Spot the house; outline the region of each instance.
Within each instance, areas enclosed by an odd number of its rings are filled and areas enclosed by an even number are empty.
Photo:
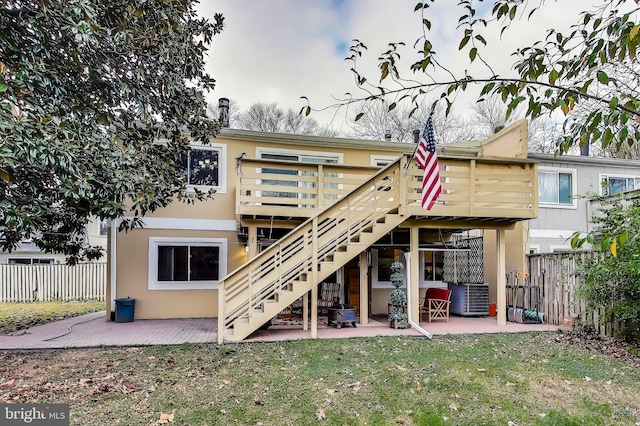
[[[367,323],[370,314],[386,314],[390,287],[389,264],[396,259],[406,264],[409,317],[416,324],[419,320],[419,298],[429,286],[446,286],[446,281],[463,279],[462,268],[450,267],[464,257],[469,267],[472,248],[457,248],[456,242],[472,239],[471,231],[484,233],[484,246],[474,248],[485,253],[471,268],[489,285],[491,302],[497,302],[498,323],[505,325],[505,270],[524,269],[526,234],[505,232],[537,216],[537,161],[527,157],[527,126],[524,120],[476,144],[438,146],[438,153],[443,191],[431,211],[420,206],[422,172],[412,159],[413,144],[268,133],[225,129],[207,145],[194,140],[185,173],[191,186],[217,191],[213,200],[191,204],[177,202],[144,218],[145,228],[118,234],[113,226],[109,233],[109,274],[108,291],[111,313],[115,308],[112,300],[124,297],[136,298],[135,318],[218,317],[219,341],[240,341],[302,297],[303,318],[311,318],[311,337],[317,336],[318,290],[321,282],[339,283],[339,301],[357,307],[360,323]]]
[[[563,155],[558,157],[549,154],[529,153],[528,158],[539,161],[538,176],[539,208],[537,217],[528,222],[529,247],[532,253],[546,253],[571,249],[570,239],[575,232],[588,232],[591,227],[590,223],[596,208],[591,200],[592,196],[607,196],[640,189],[640,162],[632,160]]]
[[[30,240],[25,240],[21,242],[20,246],[11,252],[0,252],[0,264],[30,265],[33,264],[62,264],[66,263],[65,255],[56,253],[46,253],[42,251]],[[107,249],[107,222],[99,220],[96,218],[88,222],[86,229],[86,234],[89,244],[93,246],[100,246]],[[106,257],[99,258],[96,262],[106,262]]]

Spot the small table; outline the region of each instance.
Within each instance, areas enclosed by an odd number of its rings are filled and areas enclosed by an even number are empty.
[[[328,310],[328,324],[329,326],[335,323],[337,329],[340,329],[343,324],[351,323],[353,327],[356,327],[356,317],[355,308],[337,308],[329,307]]]

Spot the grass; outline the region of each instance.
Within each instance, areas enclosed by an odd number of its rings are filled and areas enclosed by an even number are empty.
[[[55,301],[53,302],[11,303],[0,303],[0,334],[9,331],[14,331],[49,322],[55,321],[88,313],[100,311],[105,309],[105,301],[75,301],[65,302]]]
[[[120,424],[133,425],[162,424],[170,418],[177,424],[200,425],[307,425],[316,424],[339,425],[506,425],[510,421],[520,425],[633,425],[640,420],[640,371],[630,364],[562,346],[552,333],[436,336],[433,340],[405,337],[311,340],[272,343],[210,344],[132,348],[111,348],[77,351],[7,352],[1,354],[0,371],[0,401],[71,403],[71,424],[86,425]],[[14,378],[12,386],[1,385]]]
[[[171,420],[177,424],[202,425],[304,425],[308,424],[347,425],[489,425],[514,423],[520,425],[632,425],[640,421],[640,371],[632,365],[565,346],[556,341],[554,333],[438,336],[431,340],[402,337],[394,337],[216,345],[192,345],[57,351],[0,352],[0,403],[71,403],[71,424],[84,425],[120,424],[133,425],[165,424]],[[0,304],[0,321],[3,327],[28,326],[104,309],[104,302],[51,302],[47,303]]]

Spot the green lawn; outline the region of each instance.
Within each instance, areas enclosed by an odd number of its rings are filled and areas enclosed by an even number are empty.
[[[518,425],[633,425],[640,421],[640,371],[632,364],[564,346],[556,340],[556,333],[524,333],[516,334],[437,336],[432,340],[408,337],[393,337],[298,341],[294,342],[191,345],[38,352],[4,352],[0,356],[0,379],[0,402],[65,402],[71,404],[71,425],[149,425],[172,421],[186,425],[296,425],[319,424],[342,425],[507,425],[510,421]]]
[[[28,328],[32,326],[98,311],[105,310],[106,306],[105,301],[80,301],[62,302],[56,301],[54,302],[10,303],[0,303],[0,334],[12,331]]]

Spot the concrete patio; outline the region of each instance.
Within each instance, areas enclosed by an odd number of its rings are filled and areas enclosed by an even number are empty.
[[[217,320],[213,318],[141,320],[125,323],[108,322],[104,311],[34,327],[9,335],[0,335],[0,350],[74,348],[117,346],[170,345],[188,343],[217,343]],[[555,331],[560,327],[544,324],[521,324],[509,322],[504,326],[498,326],[495,317],[465,317],[451,316],[449,322],[420,323],[421,326],[435,336],[449,334],[474,334],[542,331]],[[347,325],[338,330],[335,326],[320,325],[317,331],[320,339],[403,335],[422,336],[419,332],[413,328],[396,330],[389,327],[384,316],[371,318],[369,324],[352,327]],[[311,335],[309,330],[304,330],[299,326],[274,326],[266,330],[256,332],[244,341],[257,342],[308,339]]]

